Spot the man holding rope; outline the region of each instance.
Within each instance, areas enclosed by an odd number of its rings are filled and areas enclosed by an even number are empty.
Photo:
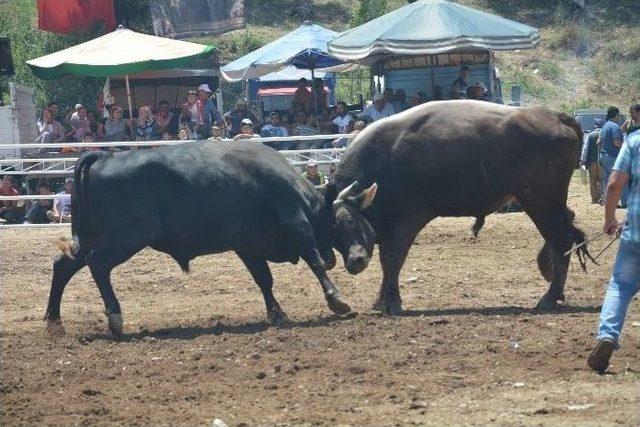
[[[640,130],[630,134],[622,147],[613,167],[606,191],[604,232],[612,236],[621,235],[621,240],[612,274],[601,312],[597,338],[598,342],[587,361],[589,367],[602,374],[606,371],[613,351],[619,347],[618,343],[629,304],[640,288]],[[627,219],[624,225],[618,222],[614,213],[623,190],[630,182]]]

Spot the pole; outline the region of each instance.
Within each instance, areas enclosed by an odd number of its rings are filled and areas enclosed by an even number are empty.
[[[125,77],[126,89],[127,97],[129,112],[129,119],[133,119],[132,106],[131,96],[129,80],[128,74],[126,74]]]
[[[313,110],[314,114],[317,118],[318,114],[317,107],[317,92],[315,86],[315,78],[314,69],[312,66],[311,71],[311,78],[312,82],[311,85],[313,101]]]

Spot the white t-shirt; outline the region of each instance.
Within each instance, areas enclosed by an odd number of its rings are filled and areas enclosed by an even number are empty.
[[[339,134],[340,133],[347,133],[349,125],[353,120],[352,116],[348,114],[343,115],[345,116],[338,116],[334,118],[333,123],[337,126]]]
[[[390,116],[396,113],[393,107],[390,103],[386,103],[381,111],[380,111],[375,108],[375,104],[372,104],[365,108],[361,115],[364,116],[370,117],[372,121],[376,121]]]

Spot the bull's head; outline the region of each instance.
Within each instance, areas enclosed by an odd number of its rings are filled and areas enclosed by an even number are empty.
[[[353,275],[360,273],[367,267],[373,252],[375,241],[375,234],[372,227],[362,214],[363,210],[370,206],[376,196],[377,184],[373,183],[370,187],[359,193],[356,192],[358,183],[354,182],[339,193],[333,202],[334,238],[334,247],[342,254],[346,270]]]

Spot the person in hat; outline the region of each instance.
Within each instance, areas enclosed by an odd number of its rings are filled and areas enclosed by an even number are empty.
[[[71,194],[73,193],[74,185],[74,180],[71,176],[65,179],[64,190],[56,194],[54,200],[52,210],[47,213],[47,218],[53,222],[65,222],[63,223],[71,222]]]
[[[73,141],[82,141],[84,134],[90,132],[90,124],[89,120],[87,116],[87,109],[81,104],[75,104],[75,110],[71,116],[69,122],[72,130],[66,134],[66,137],[71,139]]]
[[[211,95],[212,91],[207,83],[199,85],[197,93],[198,97],[197,106],[197,112],[198,116],[197,120],[198,126],[198,132],[202,138],[207,138],[210,133],[210,129],[213,124],[222,124],[223,119],[220,113],[211,99]]]
[[[582,148],[581,159],[580,165],[589,171],[590,193],[592,203],[600,203],[602,200],[603,189],[602,184],[602,169],[598,161],[598,147],[597,142],[600,136],[601,130],[604,124],[604,120],[600,119],[596,119],[594,123],[595,129],[588,134]]]
[[[248,118],[246,118],[241,121],[240,133],[239,133],[232,139],[236,140],[257,138],[261,136],[256,134],[255,135],[253,121]]]
[[[329,182],[328,178],[320,171],[317,163],[313,160],[309,160],[306,165],[305,170],[301,175],[315,186],[319,187],[327,185]]]
[[[376,121],[390,116],[396,113],[395,111],[390,103],[384,103],[384,97],[382,93],[378,92],[374,94],[373,101],[371,105],[367,106],[360,116],[364,118],[368,118],[370,122],[371,121]]]
[[[245,119],[249,119],[252,124],[257,124],[258,120],[254,114],[247,108],[247,101],[241,97],[235,104],[235,108],[227,112],[224,116],[224,121],[229,133],[228,137],[232,138],[240,133],[242,121]]]

